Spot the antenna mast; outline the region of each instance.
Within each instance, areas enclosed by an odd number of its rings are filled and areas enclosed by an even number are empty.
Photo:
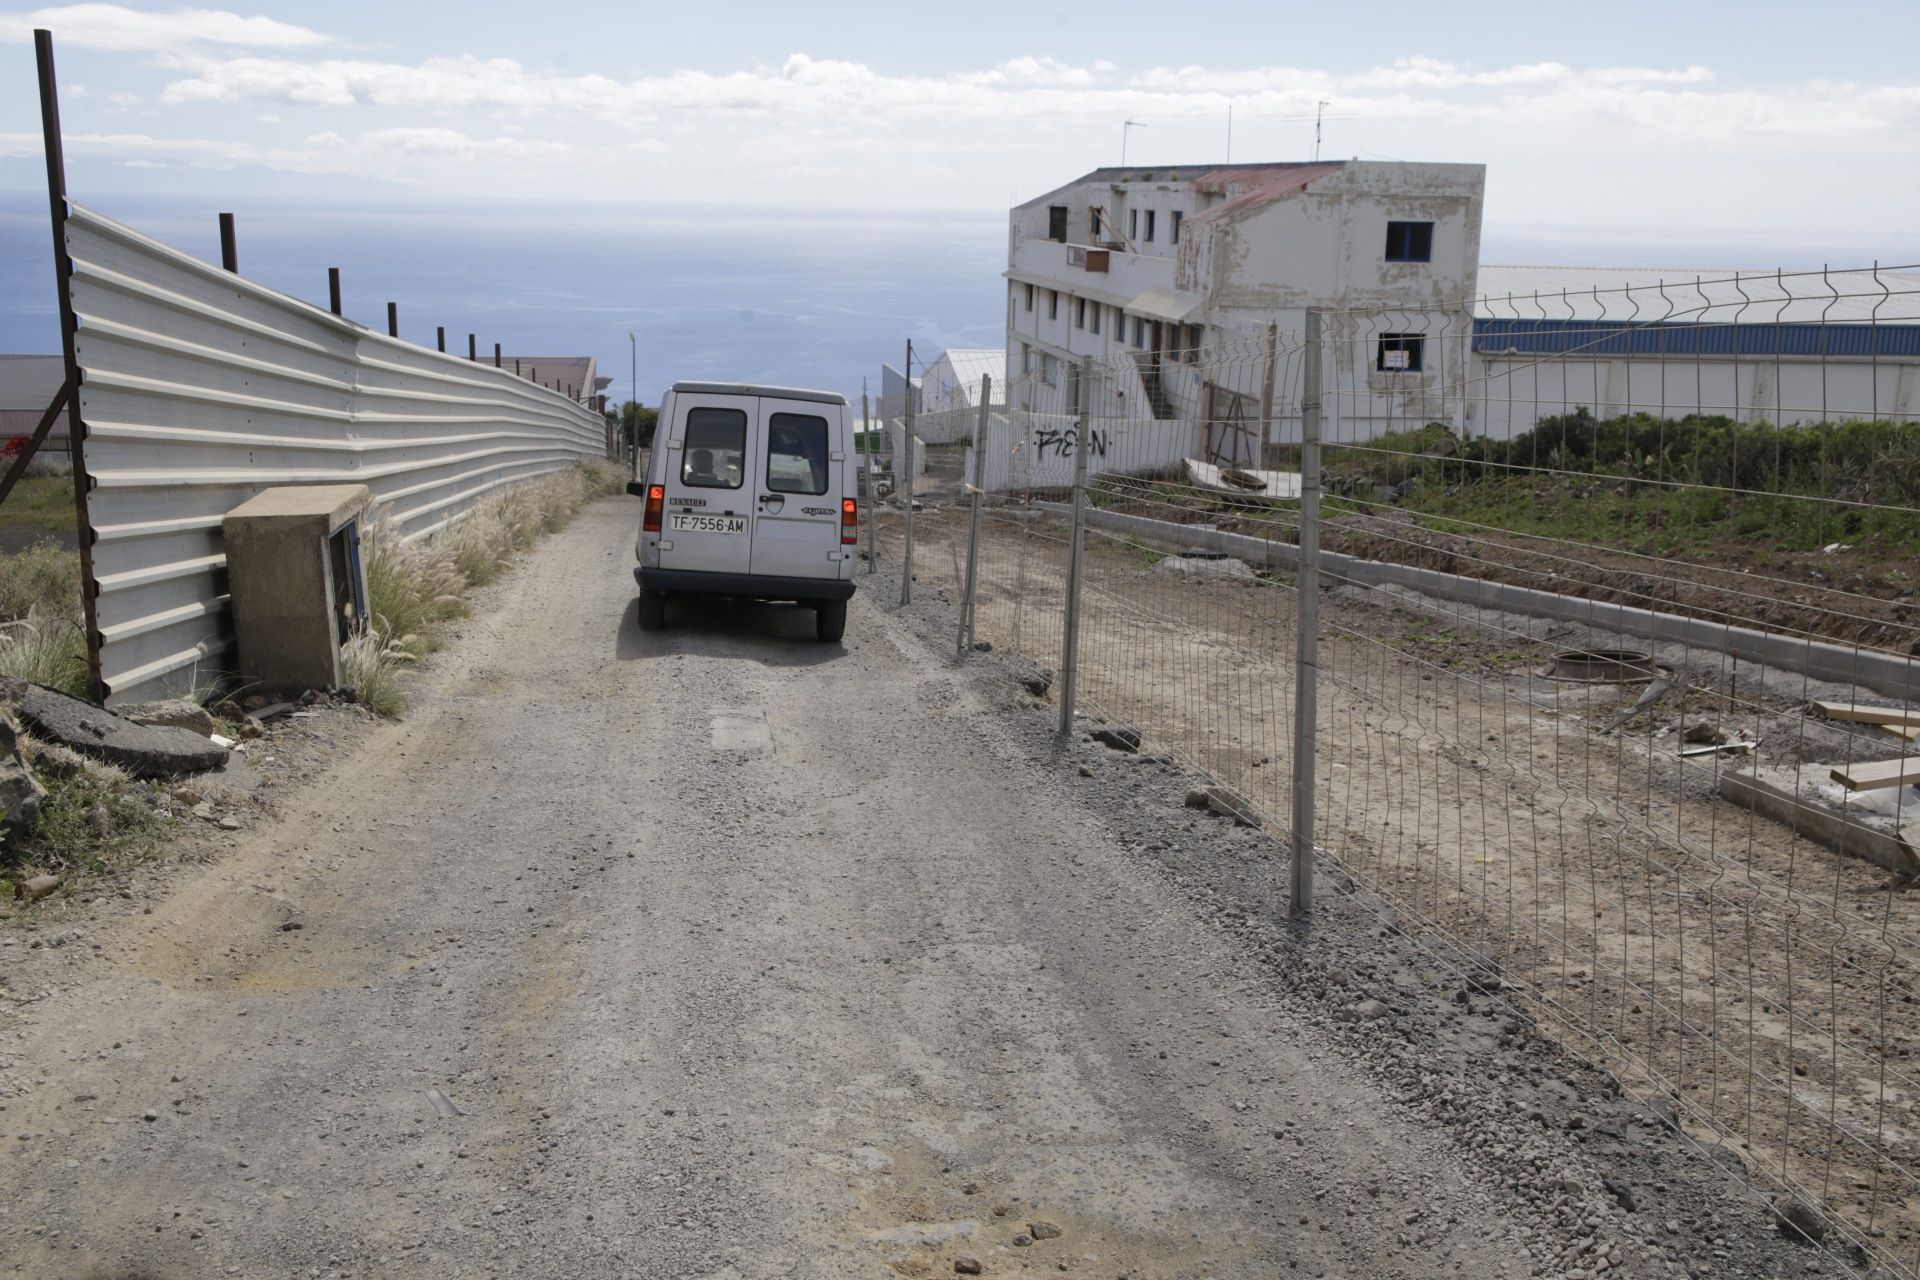
[[[1317,103],[1312,160],[1317,162],[1320,156],[1322,137],[1322,122],[1324,115],[1324,108],[1331,103],[1322,99]]]

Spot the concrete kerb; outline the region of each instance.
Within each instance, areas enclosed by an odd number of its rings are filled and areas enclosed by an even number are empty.
[[[1441,599],[1556,621],[1586,624],[1628,636],[1701,648],[1821,680],[1856,685],[1902,701],[1920,697],[1920,670],[1914,659],[1608,602],[1597,601],[1419,567],[1369,560],[1322,550],[1321,561],[1324,576],[1364,586],[1396,585]],[[1089,507],[1084,516],[1093,527],[1132,534],[1170,549],[1202,547],[1269,569],[1294,568],[1299,550],[1291,543]],[[1069,517],[1072,509],[1065,503],[1039,502],[1034,505],[1049,516]]]

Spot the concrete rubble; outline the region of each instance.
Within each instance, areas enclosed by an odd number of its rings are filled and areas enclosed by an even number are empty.
[[[114,764],[141,778],[160,778],[207,771],[225,765],[230,751],[191,729],[168,725],[143,725],[79,699],[38,686],[27,685],[19,697],[20,717],[39,734],[82,754]]]

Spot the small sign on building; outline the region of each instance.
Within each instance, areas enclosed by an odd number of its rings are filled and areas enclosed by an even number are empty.
[[[1410,365],[1410,352],[1400,348],[1400,350],[1388,350],[1382,353],[1382,368],[1389,370],[1407,370]]]

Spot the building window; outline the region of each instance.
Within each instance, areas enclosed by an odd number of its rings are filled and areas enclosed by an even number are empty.
[[[1096,302],[1090,307],[1090,332],[1095,335],[1101,334],[1101,319],[1104,309],[1103,305]]]
[[[1198,363],[1199,350],[1202,345],[1204,330],[1202,325],[1189,325],[1188,330],[1188,341],[1186,349],[1188,363]]]
[[[1146,321],[1139,317],[1134,317],[1134,340],[1133,344],[1136,348],[1145,349],[1147,345],[1146,336]]]
[[[1022,343],[1020,350],[1021,356],[1020,367],[1022,375],[1030,375],[1033,370],[1032,351],[1030,345]]]
[[[1091,242],[1097,244],[1103,240],[1103,229],[1104,211],[1103,207],[1094,206],[1089,209],[1089,237]]]
[[[1124,314],[1121,307],[1115,306],[1113,310],[1113,331],[1117,339],[1124,342],[1125,338],[1125,329]]]
[[[1056,359],[1052,355],[1043,353],[1041,359],[1041,375],[1043,384],[1051,386],[1056,384]]]
[[[1087,321],[1087,300],[1083,297],[1076,299],[1075,310],[1075,327],[1081,329],[1085,329]]]
[[[1147,210],[1145,222],[1146,227],[1144,241],[1153,242],[1156,237],[1156,210]]]
[[[1029,312],[1034,310],[1035,288],[1034,284],[1029,283],[1025,285],[1025,310]]]
[[[1423,371],[1424,336],[1412,334],[1382,334],[1378,340],[1376,370],[1387,372],[1419,372]]]
[[[1135,209],[1129,211],[1129,239],[1137,239],[1139,230],[1139,210]]]
[[[1170,243],[1177,245],[1180,241],[1180,237],[1184,214],[1177,210],[1171,212]]]
[[[1385,259],[1391,262],[1431,262],[1433,222],[1427,221],[1389,221],[1387,228]]]
[[[1049,290],[1049,320],[1058,320],[1059,290]]]
[[[1049,206],[1049,239],[1065,244],[1068,238],[1068,225],[1069,211],[1067,205]]]

